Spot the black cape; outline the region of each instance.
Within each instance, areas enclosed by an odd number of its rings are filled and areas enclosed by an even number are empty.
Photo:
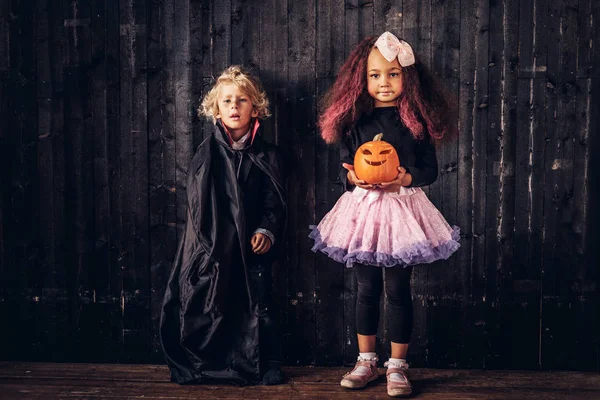
[[[181,384],[222,381],[242,385],[257,383],[261,379],[259,344],[259,308],[257,302],[258,295],[249,283],[248,270],[253,262],[272,262],[285,228],[285,197],[281,175],[281,163],[275,147],[262,140],[257,133],[252,145],[243,150],[233,150],[221,125],[216,124],[213,133],[200,144],[189,166],[187,182],[187,219],[175,258],[163,302],[160,326],[161,343],[173,380]],[[263,256],[257,256],[250,249],[250,238],[257,228],[267,229],[276,236],[275,246]]]

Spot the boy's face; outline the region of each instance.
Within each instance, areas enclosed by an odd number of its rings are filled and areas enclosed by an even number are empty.
[[[390,62],[385,59],[377,48],[371,50],[367,63],[367,89],[369,93],[374,100],[374,107],[396,106],[396,101],[401,94],[403,89],[402,77],[401,73],[402,71],[397,58]]]
[[[216,118],[221,120],[232,136],[234,140],[240,139],[243,135],[247,133],[250,127],[251,119],[258,116],[258,111],[256,111],[248,95],[234,84],[223,84],[219,90],[217,101],[219,111]]]

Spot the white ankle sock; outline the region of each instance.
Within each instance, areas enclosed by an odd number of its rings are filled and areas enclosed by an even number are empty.
[[[405,359],[391,358],[390,358],[387,363],[385,363],[388,368],[390,367],[403,368],[408,367],[408,364],[407,364]],[[406,380],[404,376],[399,373],[393,373],[388,376],[388,379],[392,382],[406,382]]]
[[[367,361],[376,364],[378,359],[377,358],[377,354],[374,352],[368,352],[366,353],[359,353],[359,360]],[[369,368],[365,366],[359,366],[350,374],[353,375],[367,375],[369,372]]]
[[[374,352],[368,352],[362,353],[363,352],[359,353],[359,355],[360,358],[366,361],[373,361],[371,360],[377,361],[377,354]]]
[[[389,358],[388,362],[385,364],[390,365],[391,365],[394,367],[402,368],[406,365],[407,367],[407,364],[406,359],[393,358]]]

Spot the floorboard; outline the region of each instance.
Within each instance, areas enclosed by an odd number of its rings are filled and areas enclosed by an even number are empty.
[[[340,387],[338,381],[348,369],[344,368],[291,367],[283,368],[287,378],[286,384],[275,386],[234,387],[225,385],[201,385],[181,386],[169,382],[168,368],[161,365],[34,363],[0,362],[0,399],[31,399],[35,398],[54,399],[175,399],[282,400],[311,399],[325,400],[370,399],[389,399],[385,390],[385,377],[363,390],[350,392]],[[509,400],[600,399],[600,373],[566,372],[464,370],[410,369],[410,374],[415,390],[412,398],[438,400]]]

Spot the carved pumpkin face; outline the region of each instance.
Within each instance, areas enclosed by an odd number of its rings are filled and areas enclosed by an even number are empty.
[[[358,178],[370,184],[377,184],[392,181],[397,177],[398,173],[397,167],[400,165],[397,153],[393,146],[387,142],[381,140],[383,134],[380,133],[374,137],[373,141],[367,142],[360,146],[356,152],[354,160],[354,169]]]

